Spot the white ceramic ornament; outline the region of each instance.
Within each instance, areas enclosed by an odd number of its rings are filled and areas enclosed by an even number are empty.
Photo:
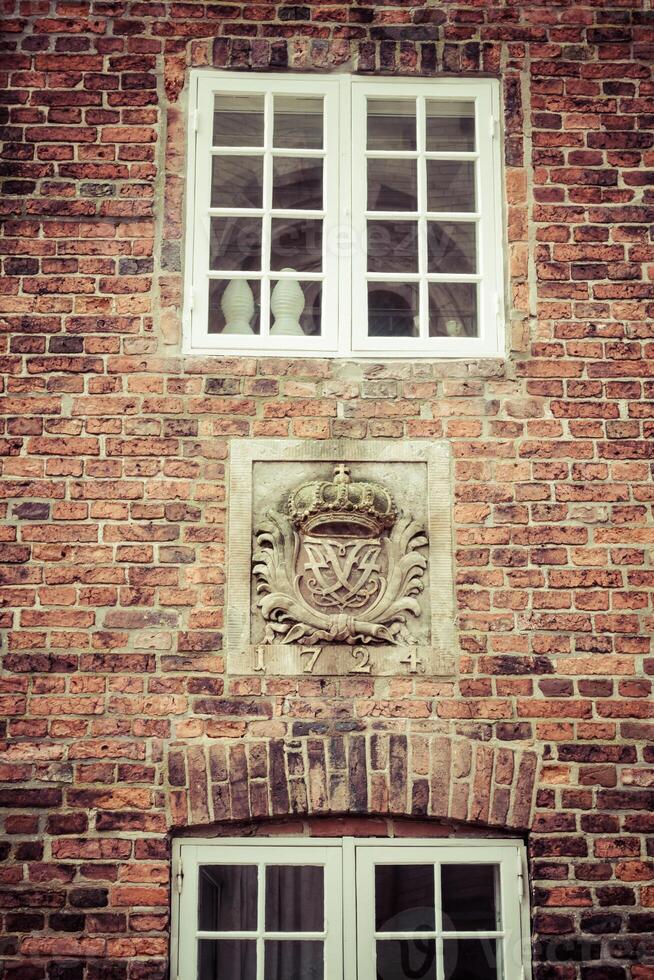
[[[300,285],[296,280],[284,279],[278,281],[272,292],[270,306],[274,319],[270,331],[270,335],[305,336],[299,321],[305,305],[305,298]],[[281,271],[294,273],[294,269],[288,268]]]
[[[220,303],[225,320],[225,325],[222,334],[230,334],[249,335],[253,334],[251,323],[255,310],[254,296],[248,282],[244,279],[232,279],[223,292]]]
[[[466,335],[463,323],[459,319],[448,319],[445,324],[446,335],[450,337],[465,337]]]

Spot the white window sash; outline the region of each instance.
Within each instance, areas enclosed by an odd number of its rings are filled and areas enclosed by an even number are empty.
[[[371,79],[345,75],[248,75],[202,69],[192,72],[189,106],[189,133],[184,317],[185,352],[307,357],[346,356],[358,358],[459,358],[503,356],[503,215],[499,126],[499,83],[491,79]],[[243,336],[208,334],[208,299],[213,98],[219,92],[264,94],[266,101],[266,120],[270,131],[272,100],[275,94],[322,96],[324,100],[324,151],[307,151],[308,155],[323,155],[323,275],[297,273],[297,279],[322,280],[321,336],[307,337],[266,336],[265,325],[261,334]],[[424,100],[441,101],[447,106],[460,99],[475,102],[476,152],[428,153],[429,158],[477,160],[477,275],[418,275],[420,295],[421,337],[367,337],[367,333],[366,178],[366,97],[383,98],[416,97],[419,111],[424,113]],[[478,337],[428,337],[428,281],[476,281],[478,285]],[[278,279],[277,273],[264,273],[261,278],[261,320],[264,326],[269,317],[271,280]],[[426,269],[426,224],[424,174],[420,186],[421,269]],[[270,200],[260,210],[241,213],[264,216],[263,260],[265,265],[270,243]],[[442,220],[475,220],[475,215],[443,213]],[[267,131],[265,152],[270,172],[271,134]],[[224,278],[259,278],[241,270]],[[282,150],[282,155],[304,155],[302,151]],[[287,214],[300,218],[310,213],[298,211]],[[404,282],[414,277],[400,274],[395,279]],[[403,155],[417,156],[424,146]],[[271,175],[268,171],[264,184],[270,189]],[[380,280],[391,281],[393,276],[380,276]],[[389,212],[388,218],[403,217]]]
[[[194,174],[193,194],[189,194],[187,215],[192,234],[185,244],[190,253],[187,265],[191,272],[186,300],[187,318],[190,324],[191,349],[225,353],[270,353],[325,354],[338,352],[337,325],[339,321],[338,298],[338,253],[327,245],[338,222],[339,179],[339,101],[340,79],[336,77],[317,80],[316,76],[243,76],[238,73],[197,72],[195,98],[191,97],[191,134],[195,129],[193,160],[189,159],[189,173]],[[210,215],[218,212],[210,207],[213,115],[214,95],[221,93],[262,94],[265,99],[265,144],[261,152],[264,157],[264,193],[263,208],[254,210],[242,210],[243,216],[263,216],[262,261],[263,274],[259,276],[239,271],[212,278],[241,278],[261,281],[261,334],[240,336],[208,333],[208,302]],[[304,153],[282,150],[274,153],[280,156],[321,156],[323,160],[323,262],[321,274],[299,273],[295,276],[267,271],[270,250],[272,131],[272,102],[274,95],[318,95],[324,98],[324,150]],[[273,285],[280,277],[322,282],[321,336],[303,338],[268,335],[270,320],[270,295]],[[311,213],[299,210],[286,212],[286,216],[301,219]],[[238,150],[227,147],[227,154]]]
[[[435,866],[435,904],[440,908],[440,875],[437,868],[443,864],[493,864],[499,867],[500,921],[496,940],[501,947],[502,980],[530,980],[530,950],[528,897],[525,886],[526,854],[523,842],[510,839],[464,838],[446,840],[358,838],[286,838],[282,839],[255,838],[244,843],[243,838],[175,840],[173,850],[173,899],[171,980],[197,980],[198,936],[210,935],[198,932],[198,892],[199,866],[210,864],[322,864],[325,869],[325,980],[375,980],[374,887],[374,867],[378,864],[430,864]],[[263,968],[263,900],[260,887],[258,929],[255,938],[259,946],[259,973]],[[438,980],[443,980],[443,931],[436,928]]]

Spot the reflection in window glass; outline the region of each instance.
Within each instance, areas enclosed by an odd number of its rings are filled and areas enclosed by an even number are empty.
[[[429,335],[447,337],[473,337],[477,335],[477,287],[475,283],[455,283],[431,282],[428,287],[429,295]]]
[[[323,98],[295,96],[274,95],[274,106],[273,147],[281,148],[322,149],[323,145]]]
[[[426,163],[427,169],[427,210],[433,212],[472,212],[476,210],[475,162],[427,159]]]
[[[369,158],[367,162],[368,184],[368,210],[385,211],[417,211],[417,163],[415,159],[381,159]]]
[[[427,224],[427,245],[428,273],[455,273],[460,274],[475,273],[477,268],[476,255],[476,226],[474,222],[446,223],[432,221]]]
[[[368,270],[372,272],[396,273],[401,272],[418,272],[418,226],[416,221],[370,220],[367,225],[367,240]]]
[[[273,177],[272,208],[277,209],[310,210],[321,210],[323,203],[323,164],[321,159],[280,157],[273,157]]]
[[[416,104],[415,99],[367,99],[367,150],[398,150],[403,151],[416,149]]]
[[[233,146],[262,147],[264,142],[264,94],[220,94],[215,96],[213,122],[213,146]]]
[[[322,220],[309,219],[273,218],[271,224],[271,269],[277,271],[288,267],[296,271],[322,271]]]
[[[229,155],[231,156],[213,156],[212,161],[211,207],[234,208],[261,208],[263,201],[262,191],[263,183],[263,157],[257,156]]]
[[[475,150],[475,131],[474,102],[447,102],[432,100],[426,100],[426,150],[434,152],[470,152]]]
[[[260,270],[261,264],[262,223],[260,217],[252,218],[243,216],[211,217],[210,254],[210,270]]]
[[[419,333],[419,291],[417,283],[391,283],[369,282],[367,287],[368,291],[368,335],[372,337],[417,337]]]

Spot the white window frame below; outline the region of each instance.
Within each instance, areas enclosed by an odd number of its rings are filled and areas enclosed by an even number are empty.
[[[500,925],[493,935],[502,941],[504,953],[501,980],[531,980],[528,892],[526,886],[526,851],[522,841],[514,839],[466,838],[403,839],[387,838],[314,838],[220,838],[212,839],[178,838],[173,843],[173,875],[171,980],[197,980],[197,939],[210,937],[197,931],[198,875],[199,866],[209,864],[322,864],[325,869],[325,933],[320,935],[302,934],[304,938],[323,938],[325,942],[326,969],[325,980],[376,980],[373,902],[374,894],[374,866],[380,864],[496,864],[499,869],[501,905]],[[438,977],[443,978],[443,934],[437,926],[436,933]],[[265,934],[260,930],[254,938],[262,947]],[[474,934],[452,933],[449,938],[463,938]],[[258,921],[264,921],[261,908]]]

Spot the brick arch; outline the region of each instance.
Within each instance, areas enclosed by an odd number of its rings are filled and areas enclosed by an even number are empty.
[[[297,738],[170,745],[168,752],[168,820],[170,829],[206,826],[216,822],[258,820],[271,817],[351,814],[428,817],[465,822],[506,829],[527,830],[532,822],[538,758],[534,750],[513,748],[450,735],[406,735],[386,733],[340,733]]]

